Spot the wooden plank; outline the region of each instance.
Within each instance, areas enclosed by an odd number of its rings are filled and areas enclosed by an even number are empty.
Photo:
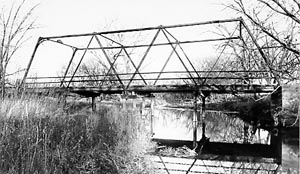
[[[268,163],[258,163],[236,162],[230,162],[206,160],[202,160],[200,159],[195,162],[189,173],[246,173],[262,173],[273,172],[275,171],[277,166],[276,164]],[[153,163],[155,169],[161,171],[166,174],[165,167],[173,174],[174,173],[183,173],[185,174],[187,170],[190,166],[193,163],[194,159],[184,158],[172,157],[162,156],[160,157],[156,155],[155,155],[148,156]],[[162,164],[162,159],[165,165],[165,166]]]
[[[201,155],[197,158],[207,160],[233,161],[234,162],[260,162],[273,163],[278,161],[277,158],[270,145],[262,144],[245,144],[231,143],[211,142],[207,142],[203,148]],[[188,146],[191,150],[193,146],[193,141],[183,140],[156,139],[152,139],[152,141],[156,142],[159,146],[176,147]],[[195,157],[191,156],[190,159]]]

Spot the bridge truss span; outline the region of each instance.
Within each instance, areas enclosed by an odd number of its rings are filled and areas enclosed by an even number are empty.
[[[239,92],[266,93],[273,91],[278,84],[276,75],[270,69],[258,67],[258,61],[268,63],[263,51],[256,42],[242,18],[219,20],[195,23],[142,28],[108,31],[80,34],[45,37],[39,38],[28,65],[22,81],[23,86],[29,88],[41,88],[45,87],[62,88],[85,96],[104,93],[125,93],[130,92],[145,93],[168,92],[192,92],[235,93]],[[37,60],[41,57],[50,61],[45,67],[49,67],[53,57],[59,57],[62,47],[68,53],[59,59],[64,59],[66,63],[58,72],[54,72],[50,75],[33,77],[32,74],[46,74],[44,73],[31,72],[33,68],[45,70]],[[54,50],[45,52],[48,48]],[[48,54],[54,53],[52,57]],[[49,69],[54,71],[55,67]],[[35,63],[36,67],[32,68]]]
[[[256,153],[257,147],[263,147],[268,150],[264,157],[273,158],[276,163],[281,164],[281,147],[280,121],[277,113],[282,104],[282,97],[280,83],[277,73],[269,68],[270,62],[264,53],[264,49],[257,42],[242,18],[217,20],[196,23],[127,29],[68,35],[45,37],[39,37],[21,83],[21,87],[26,91],[47,94],[52,91],[63,95],[73,93],[86,97],[92,97],[92,109],[95,110],[95,97],[105,94],[138,94],[153,97],[152,93],[191,93],[194,100],[192,104],[193,110],[193,141],[188,142],[193,149],[198,145],[197,129],[202,123],[202,137],[200,141],[205,139],[205,124],[204,120],[207,98],[211,93],[220,94],[232,94],[245,93],[249,94],[266,93],[270,98],[270,120],[268,124],[273,126],[274,130],[271,136],[271,143],[267,145],[257,146],[250,145],[210,143],[211,147],[226,147],[225,151],[230,151],[227,155],[231,156],[233,152],[231,148],[240,149],[242,154],[249,149]],[[209,156],[220,154],[220,152],[207,149],[203,146]],[[151,97],[151,107],[153,107],[153,102]],[[151,110],[151,120],[154,115]],[[54,65],[57,59],[59,64]],[[252,158],[245,157],[246,161]]]

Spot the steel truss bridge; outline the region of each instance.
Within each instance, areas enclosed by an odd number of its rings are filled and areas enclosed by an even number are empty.
[[[195,95],[194,120],[194,142],[187,142],[194,148],[197,144],[197,127],[201,122],[205,130],[204,118],[205,114],[205,98],[211,94],[238,94],[242,93],[255,94],[262,93],[271,95],[271,111],[273,118],[274,129],[278,127],[280,123],[276,114],[281,105],[281,90],[278,79],[271,69],[266,68],[262,69],[258,64],[262,62],[267,65],[270,63],[264,53],[265,48],[261,48],[242,18],[219,20],[195,23],[141,28],[98,32],[82,34],[42,37],[38,39],[20,86],[27,92],[31,92],[43,94],[56,93],[64,95],[75,93],[85,97],[92,97],[92,108],[95,108],[95,97],[105,94],[119,94],[130,95],[134,94],[145,95],[156,93],[191,93]],[[30,76],[30,71],[39,54],[40,47],[45,47],[49,43],[63,47],[70,50],[69,60],[61,76]],[[271,136],[271,145],[254,145],[254,147],[269,153],[261,158],[273,158],[275,163],[280,164],[281,158],[281,137],[279,131]],[[205,67],[196,67],[197,59],[202,53],[210,50],[214,47],[212,62]],[[82,68],[84,60],[94,56],[100,64],[93,64],[98,68],[98,72],[83,73]],[[222,32],[205,34],[205,37],[194,35],[198,31],[198,27],[206,29],[211,28]],[[134,39],[134,35],[142,35],[146,33],[142,41],[128,42],[124,38]],[[202,108],[200,112],[197,108],[197,103],[200,99],[202,103]],[[249,143],[246,148],[242,145],[235,146],[242,149],[251,149]],[[230,25],[231,29],[225,30],[224,25]],[[221,147],[219,144],[210,143],[211,146]],[[238,62],[244,62],[244,66],[238,66]],[[209,48],[202,45],[214,45]],[[223,154],[227,160],[229,154]],[[223,146],[230,148],[230,143]],[[192,35],[185,38],[181,35]],[[245,157],[249,161],[254,159]],[[252,147],[252,153],[256,152]]]

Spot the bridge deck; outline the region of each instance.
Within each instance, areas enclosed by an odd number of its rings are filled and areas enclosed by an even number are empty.
[[[132,92],[139,94],[160,93],[164,93],[169,92],[167,93],[185,92],[190,93],[194,92],[215,93],[223,94],[224,93],[268,93],[273,92],[276,86],[270,85],[203,85],[199,86],[191,85],[135,85],[137,86],[132,85],[126,89],[122,86],[110,86],[88,87],[70,87],[66,88],[62,87],[31,87],[26,89],[26,92],[45,93],[49,93],[49,91],[58,92],[67,92],[74,93],[85,96],[97,96],[101,94],[120,94],[125,92],[123,91]]]

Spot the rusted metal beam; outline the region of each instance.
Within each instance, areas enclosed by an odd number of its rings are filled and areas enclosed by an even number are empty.
[[[207,21],[195,23],[181,24],[176,25],[172,25],[153,27],[148,27],[131,29],[119,30],[110,31],[106,31],[94,33],[76,34],[67,35],[55,36],[45,37],[45,39],[55,39],[62,38],[77,37],[92,36],[96,34],[98,35],[109,34],[121,33],[130,32],[144,31],[151,30],[156,30],[162,28],[160,27],[167,28],[173,28],[188,27],[200,25],[205,25],[222,23],[237,22],[241,20],[241,18],[233,18],[235,19],[231,19],[217,20]]]
[[[36,44],[33,52],[30,59],[25,72],[23,78],[19,87],[17,88],[21,88],[25,82],[26,79],[32,64],[34,58],[37,50],[39,46],[43,41],[44,39],[41,37],[39,37]]]
[[[185,80],[192,80],[190,79],[199,80],[240,80],[239,83],[244,83],[242,78],[236,77],[203,77],[199,78],[195,77],[196,78],[182,77],[166,77],[164,78],[158,78],[160,79],[154,78],[135,79],[132,81],[144,81],[142,80],[151,81],[167,81],[178,80],[176,81],[182,80],[183,83],[184,81]],[[81,83],[90,82],[104,82],[109,81],[105,79],[83,79],[75,80],[73,79],[72,81],[66,80],[63,81],[66,82],[71,82],[78,83],[83,82]],[[35,81],[33,82],[28,82],[24,84],[57,84],[62,82],[60,81]],[[126,81],[130,81],[132,79],[128,78],[124,78],[120,79],[124,82]],[[251,77],[253,78],[248,78],[248,80],[261,79],[260,77]],[[111,81],[120,81],[117,79],[109,79],[110,82]],[[211,85],[214,86],[212,85],[217,85],[219,84],[215,83]],[[269,80],[273,78],[265,78]],[[187,83],[185,82],[185,84],[189,84]],[[251,83],[248,85],[252,85]],[[237,83],[237,81],[234,82]],[[100,86],[104,84],[102,83],[102,84]],[[210,84],[208,83],[207,83],[208,85]],[[155,85],[157,84],[152,84]],[[92,75],[91,77],[93,77]],[[90,78],[89,76],[88,78]],[[37,80],[36,78],[35,80]],[[200,84],[199,82],[198,84]],[[145,85],[147,85],[146,83]]]
[[[61,81],[61,85],[60,85],[62,88],[65,79],[69,70],[70,67],[76,54],[77,50],[76,48],[72,50],[74,51],[73,52],[69,62],[67,68],[65,72],[62,80]]]
[[[153,86],[149,85],[145,86],[141,85],[139,86],[130,86],[127,90],[127,91],[132,92],[134,92],[138,94],[153,93],[168,93],[185,92],[189,93],[200,92],[205,92],[222,94],[227,93],[269,93],[273,91],[275,86],[267,85],[217,85],[219,86],[202,85],[197,87],[190,85],[159,85]],[[102,86],[100,87],[71,87],[69,88],[70,92],[77,93],[83,95],[94,94],[92,95],[108,94],[118,93],[120,94],[124,92],[122,86]]]
[[[73,49],[78,49],[78,48],[72,45],[67,44],[62,42],[61,40],[55,40],[49,39],[46,41],[49,41],[63,45],[67,47],[69,47]]]
[[[231,74],[238,73],[248,73],[253,75],[253,78],[260,78],[254,73],[267,73],[270,71],[237,71],[233,70],[229,71],[228,70],[224,71],[214,70],[215,71],[210,71],[210,73],[227,73]],[[167,74],[185,74],[188,72],[184,71],[168,71],[162,72],[158,71],[156,72],[140,72],[140,74],[160,74],[158,73]],[[64,77],[62,76],[43,76],[41,77],[27,77],[27,79],[35,79],[33,80],[40,79],[60,79]],[[91,76],[83,75],[77,75],[79,76],[74,76],[74,78],[78,78],[89,77]],[[206,73],[209,71],[189,71],[192,73]],[[118,75],[122,76],[123,75],[131,75],[135,73],[119,73]],[[98,75],[94,75],[94,77],[101,77],[106,75],[100,74]],[[66,76],[66,78],[70,78],[73,76]]]
[[[220,41],[231,40],[236,40],[241,38],[238,36],[234,36],[236,37],[226,37],[210,39],[195,40],[183,41],[174,42],[162,43],[158,43],[151,45],[154,46],[162,46],[180,44],[191,44],[195,43],[212,42]],[[113,49],[128,48],[132,48],[147,47],[150,45],[148,44],[142,44],[138,45],[131,45],[117,46],[99,47],[95,47],[87,48],[90,50],[109,49]],[[78,50],[83,50],[86,48],[78,48]]]

